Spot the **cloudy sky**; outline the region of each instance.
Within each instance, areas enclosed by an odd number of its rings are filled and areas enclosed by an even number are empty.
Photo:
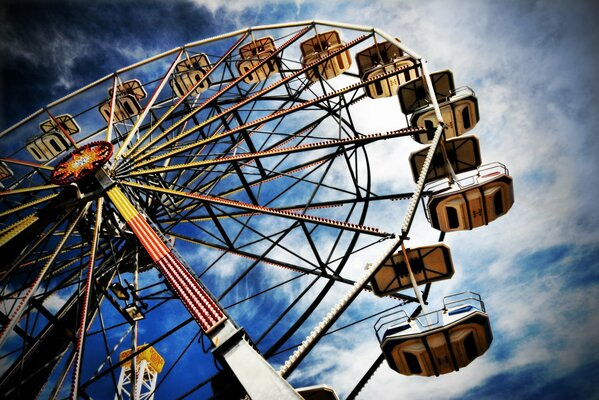
[[[120,68],[175,47],[210,36],[252,26],[291,21],[328,20],[375,27],[397,37],[428,60],[430,70],[452,69],[458,85],[472,86],[479,100],[481,119],[474,132],[480,140],[484,162],[500,161],[507,165],[515,181],[515,205],[508,215],[480,230],[446,235],[445,242],[451,247],[457,275],[450,281],[433,286],[432,301],[440,301],[443,295],[469,288],[481,293],[491,318],[495,340],[487,354],[459,372],[435,378],[404,377],[381,365],[360,396],[365,399],[430,398],[599,398],[599,315],[599,208],[595,199],[599,196],[599,147],[596,106],[599,94],[596,74],[599,49],[598,8],[590,1],[385,1],[270,1],[254,0],[226,1],[55,1],[41,2],[5,0],[0,7],[0,132],[49,103]],[[323,343],[304,368],[292,375],[292,382],[326,382],[344,397],[378,355],[378,344],[370,326],[361,326]],[[431,243],[437,235],[423,224],[416,224],[411,236],[413,245]],[[357,311],[378,300],[365,293],[356,304]],[[381,158],[394,156],[393,149],[378,148]],[[394,175],[381,169],[380,181],[393,181]]]

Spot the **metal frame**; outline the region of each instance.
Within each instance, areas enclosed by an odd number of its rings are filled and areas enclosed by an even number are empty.
[[[282,310],[256,341],[259,345],[273,331],[279,337],[263,351],[266,358],[276,355],[287,341],[296,335],[337,281],[354,286],[297,350],[277,374],[257,357],[255,367],[265,370],[266,378],[255,385],[255,398],[266,398],[268,382],[280,382],[291,373],[359,294],[368,288],[367,283],[385,259],[403,245],[413,220],[416,206],[424,191],[424,180],[433,154],[442,136],[442,120],[435,97],[431,100],[440,122],[414,191],[409,194],[376,195],[371,192],[369,163],[366,146],[375,141],[414,134],[414,130],[401,130],[381,135],[367,135],[357,132],[347,108],[366,96],[361,92],[365,86],[396,72],[392,71],[374,79],[338,89],[323,81],[313,87],[304,78],[305,71],[314,65],[296,69],[280,68],[281,77],[274,86],[259,82],[245,90],[238,84],[244,76],[225,81],[236,72],[230,68],[234,59],[230,55],[251,32],[284,28],[304,27],[285,43],[293,43],[302,35],[319,25],[366,33],[319,61],[323,63],[340,52],[377,35],[385,39],[419,62],[429,90],[433,87],[420,55],[378,29],[321,21],[308,21],[249,28],[188,44],[124,68],[58,100],[0,133],[0,138],[33,120],[40,114],[112,79],[113,96],[109,97],[112,121],[116,99],[115,88],[120,77],[133,70],[159,60],[170,60],[170,65],[139,117],[127,126],[120,124],[107,128],[105,138],[121,145],[110,168],[133,207],[142,211],[149,225],[163,244],[172,230],[173,237],[186,238],[180,227],[186,224],[197,228],[200,221],[204,224],[200,231],[208,240],[191,240],[223,252],[249,257],[252,264],[217,297],[221,300],[253,272],[259,263],[269,263],[294,270],[298,276],[315,276],[297,298]],[[53,266],[49,273],[52,278],[66,267],[71,276],[55,286],[86,282],[86,296],[96,307],[106,295],[103,282],[120,279],[122,261],[136,253],[136,240],[115,215],[115,209],[100,197],[94,210],[97,216],[104,213],[117,235],[106,242],[99,223],[87,217],[77,224],[77,233],[67,236],[71,244],[58,252],[75,260],[75,267]],[[173,104],[159,96],[183,52],[201,45],[235,37],[241,37],[217,63],[222,63],[221,89],[202,104],[182,97]],[[210,335],[220,356],[226,360],[244,385],[253,378],[242,378],[248,367],[237,368],[255,351],[236,326],[227,320]],[[369,202],[410,197],[410,202],[398,237],[364,225]],[[368,269],[363,277],[354,282],[342,277],[341,273],[353,253],[360,251],[357,239],[366,235],[376,242],[387,239],[392,242],[382,258]],[[73,364],[76,372],[83,352],[82,332],[75,350],[65,359],[71,338],[60,338],[64,344],[48,355],[56,360],[46,377],[54,376],[58,361],[67,360],[58,381],[62,381]],[[318,200],[318,194],[335,189],[324,181],[334,163],[345,163],[353,189],[336,190],[338,201]],[[57,339],[65,319],[55,318],[41,304],[24,312],[27,328],[14,330],[27,342],[32,340],[30,319],[34,327],[43,313],[50,320],[47,325]],[[0,193],[0,199],[17,219],[24,219],[30,210],[42,211],[37,204],[46,200],[34,196],[45,187],[35,184],[31,190],[34,201],[24,208],[15,207],[11,196],[25,195],[14,190]],[[100,177],[99,183],[87,182],[78,186],[79,198],[70,200],[79,209],[89,201],[101,196],[114,184]],[[317,110],[320,116],[276,140],[285,122],[299,110]],[[72,395],[85,394],[91,384],[109,373],[116,383],[114,372],[121,363],[109,362],[110,366],[80,384],[75,378]],[[290,225],[264,235],[254,225],[260,214],[287,220]],[[328,119],[335,121],[339,129],[339,138],[310,142],[311,134]],[[322,251],[314,236],[317,229],[336,229],[333,250]],[[301,185],[313,190],[306,200],[281,206],[276,202],[288,196]],[[287,238],[302,234],[310,251],[309,257],[283,244]],[[290,186],[274,190],[273,197],[264,202],[261,186],[293,177]],[[343,210],[343,221],[307,214],[325,207],[337,207]],[[283,332],[277,325],[288,316],[301,300],[309,303]],[[14,264],[21,266],[26,259],[32,266],[41,261],[35,254],[41,242],[26,245],[27,255]],[[77,329],[84,333],[97,311],[84,306]],[[144,140],[153,129],[166,132],[149,140],[149,145],[128,147],[139,132]],[[20,187],[48,167],[48,163],[36,167],[13,184]],[[239,183],[212,194],[223,178],[236,176]],[[260,142],[252,136],[267,123],[273,124],[267,139]],[[192,151],[203,148],[212,153],[234,154],[227,157],[208,158]],[[417,289],[414,296],[396,295],[403,301],[425,301]],[[286,45],[282,45],[272,54],[253,67],[257,68],[283,52]],[[89,273],[77,277],[76,263],[89,263]],[[97,308],[104,344],[108,351],[105,321]],[[314,297],[313,285],[323,277],[327,281]],[[78,291],[65,312],[73,313],[79,298]],[[170,288],[176,293],[150,309],[180,296],[171,281]],[[12,387],[9,375],[0,379],[0,387]],[[187,324],[188,319],[160,337],[167,337]],[[81,242],[81,252],[76,257],[73,249],[73,241]],[[102,237],[97,247],[86,248],[85,243]],[[243,192],[245,201],[223,199]],[[326,155],[309,158],[314,150],[328,151]],[[147,298],[157,299],[163,288],[154,293],[146,293]],[[297,155],[306,158],[302,163],[288,161]],[[12,316],[10,327],[16,327],[21,318]],[[287,96],[273,94],[276,87],[285,91]],[[298,262],[283,260],[280,251]],[[158,123],[145,125],[147,115]],[[55,235],[50,234],[44,238],[51,245]],[[38,351],[31,357],[38,361],[43,358]],[[204,273],[219,261],[220,256],[200,274]],[[273,108],[259,109],[261,101]],[[178,157],[183,157],[179,165],[170,162]],[[268,248],[259,252],[254,249],[263,244]],[[341,256],[334,255],[338,248],[345,249]],[[249,149],[248,153],[236,154],[243,147]],[[43,390],[39,383],[30,390]],[[312,99],[304,99],[302,93],[310,94]],[[284,147],[288,141],[296,141],[293,145]],[[45,285],[55,285],[49,278]],[[45,288],[49,295],[54,287]],[[167,166],[154,166],[165,161]],[[284,68],[287,60],[279,60]],[[61,221],[52,229],[60,229]],[[269,159],[279,157],[274,164]]]

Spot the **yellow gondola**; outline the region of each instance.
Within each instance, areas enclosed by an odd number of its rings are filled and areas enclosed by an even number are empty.
[[[66,131],[69,135],[73,135],[81,131],[79,127],[71,115],[67,114],[61,114],[63,115],[58,115],[43,122],[39,125],[40,129],[43,133],[47,133],[55,131]]]
[[[417,65],[417,61],[409,56],[405,56],[400,48],[389,42],[374,43],[374,45],[363,50],[356,55],[356,61],[360,77],[364,81],[394,71],[398,71],[384,79],[372,83],[365,88],[367,95],[372,98],[379,98],[392,96],[396,93],[399,86],[419,76],[420,75]]]
[[[276,52],[276,46],[272,37],[264,37],[255,40],[242,46],[239,51],[242,60],[238,61],[236,65],[240,75],[244,75],[243,82],[250,84],[265,80],[271,74],[279,71],[278,63],[275,56],[254,71],[248,74],[249,71],[270,55]]]
[[[43,163],[52,160],[64,152],[71,147],[71,143],[61,131],[53,131],[34,138],[29,140],[28,141],[25,146],[30,155],[37,161]]]
[[[304,67],[319,60],[320,59],[326,57],[342,48],[344,44],[341,40],[338,32],[334,30],[318,34],[300,44],[302,55],[302,64]],[[321,63],[316,67],[306,71],[306,76],[310,81],[314,82],[318,81],[320,75],[324,79],[330,79],[335,77],[348,70],[351,65],[351,58],[349,50],[345,50],[331,58]]]
[[[29,140],[25,146],[30,155],[38,162],[48,162],[64,152],[71,147],[71,143],[65,134],[70,135],[78,133],[80,129],[71,115],[67,114],[61,114],[48,119],[39,124],[42,134]]]

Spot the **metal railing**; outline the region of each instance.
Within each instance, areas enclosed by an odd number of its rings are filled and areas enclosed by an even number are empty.
[[[412,319],[408,315],[403,309],[380,317],[374,324],[374,329],[379,342],[382,343],[389,329],[402,327],[402,325],[406,325],[410,328],[417,324],[421,331],[425,331],[442,326],[442,314],[449,311],[458,309],[466,306],[470,306],[480,311],[485,312],[484,302],[479,294],[471,291],[464,291],[444,297],[443,302],[443,308],[419,316]]]

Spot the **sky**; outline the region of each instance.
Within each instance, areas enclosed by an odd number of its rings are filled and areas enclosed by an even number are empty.
[[[458,372],[434,378],[404,377],[382,364],[361,393],[361,399],[434,398],[490,399],[509,398],[599,398],[599,387],[595,378],[599,372],[599,209],[595,204],[599,193],[599,142],[596,131],[598,116],[593,110],[599,95],[596,73],[599,37],[596,21],[599,9],[590,1],[382,1],[207,1],[59,1],[37,2],[4,0],[0,6],[0,132],[49,103],[124,66],[196,40],[247,27],[288,21],[325,20],[375,27],[394,36],[426,58],[430,71],[451,68],[458,84],[473,87],[479,102],[481,119],[474,132],[480,139],[484,162],[499,161],[507,165],[515,183],[515,204],[508,214],[483,229],[447,234],[445,241],[451,248],[457,274],[449,281],[433,285],[431,303],[440,304],[441,296],[468,288],[481,294],[492,322],[494,341],[486,354]],[[334,387],[343,399],[380,352],[372,327],[362,324],[324,341],[303,367],[291,376],[291,383],[320,381]],[[416,223],[410,237],[410,245],[428,244],[436,235],[423,223]],[[388,126],[383,110],[365,110],[364,120],[375,132]],[[380,185],[392,185],[398,172],[381,164],[376,177]],[[364,293],[352,309],[356,316],[373,306],[379,299]],[[388,160],[397,156],[395,148],[380,146],[373,149],[376,160]],[[395,229],[385,214],[374,214],[374,221],[397,233],[402,214],[397,214]],[[417,147],[412,143],[400,151],[407,154]],[[357,278],[361,265],[348,272]],[[380,118],[369,117],[379,111]]]

